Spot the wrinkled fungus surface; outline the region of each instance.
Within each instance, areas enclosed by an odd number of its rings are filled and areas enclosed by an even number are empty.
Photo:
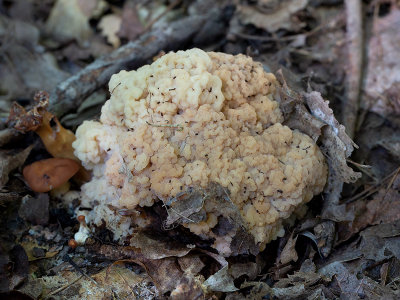
[[[243,55],[236,56],[193,49],[164,55],[153,63],[142,67],[135,71],[123,71],[112,76],[109,85],[111,97],[103,106],[100,121],[86,121],[77,129],[77,139],[73,144],[75,154],[86,168],[93,170],[93,179],[82,187],[82,207],[94,208],[86,214],[88,223],[99,225],[103,223],[114,232],[117,239],[131,234],[134,226],[145,226],[147,222],[136,215],[122,216],[109,207],[133,210],[139,206],[151,206],[156,201],[168,202],[177,195],[191,187],[205,189],[214,182],[225,189],[230,200],[237,208],[247,229],[261,250],[271,240],[282,234],[282,222],[291,216],[294,211],[323,190],[327,176],[327,167],[321,152],[313,140],[306,135],[281,124],[284,118],[274,97],[278,83],[273,74],[264,72],[262,65]],[[229,255],[230,234],[219,237],[212,233],[223,213],[215,209],[212,201],[204,201],[202,208],[205,212],[204,218],[195,222],[182,222],[193,234],[215,238],[214,247],[222,254]]]

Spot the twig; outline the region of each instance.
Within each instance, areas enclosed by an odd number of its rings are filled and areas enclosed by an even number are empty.
[[[59,288],[53,291],[46,295],[46,298],[49,298],[47,297],[52,296],[58,293],[71,286],[78,281],[83,277],[82,273],[81,275],[77,277],[77,278],[63,286],[62,286]]]
[[[177,0],[169,4],[167,8],[161,13],[147,24],[145,28],[143,29],[142,34],[146,32],[159,20],[163,17],[175,7],[181,3],[183,1],[181,0]]]
[[[171,124],[157,124],[149,123],[147,120],[146,123],[147,124],[154,127],[165,127],[174,128],[179,131],[183,131],[183,129],[184,129],[182,125],[178,124],[175,125]]]
[[[148,33],[143,34],[140,38],[125,45],[107,55],[97,59],[79,72],[58,85],[55,90],[51,92],[49,110],[59,117],[78,107],[86,97],[108,82],[112,74],[116,73],[123,69],[131,69],[136,68],[146,63],[161,50],[169,51],[181,48],[188,42],[194,39],[199,31],[209,22],[217,22],[221,19],[222,11],[218,10],[210,10],[207,14],[201,15],[189,16],[162,26],[156,28],[152,28]],[[214,25],[215,29],[208,32],[208,38],[218,37],[226,29],[222,26],[217,29]]]
[[[345,0],[346,14],[346,27],[347,31],[346,34],[348,58],[348,69],[346,79],[346,99],[343,104],[343,123],[350,138],[354,138],[355,128],[356,128],[359,105],[362,71],[363,47],[362,13],[362,1],[358,0]]]
[[[389,184],[386,191],[391,187],[395,178],[399,172],[400,171],[400,167],[399,167],[384,178],[382,180],[380,183],[372,185],[359,193],[349,198],[343,200],[344,203],[349,203],[362,198],[366,199],[365,198],[375,193],[390,179]]]
[[[81,269],[71,258],[67,253],[63,258],[64,261],[69,263],[71,266],[83,276],[90,280],[91,281],[97,286],[98,286],[98,284],[94,279],[89,276],[84,272]]]

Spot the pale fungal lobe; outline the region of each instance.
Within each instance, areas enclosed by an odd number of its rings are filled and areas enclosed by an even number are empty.
[[[231,200],[239,209],[251,233],[262,250],[270,240],[283,233],[282,221],[290,217],[295,210],[323,190],[327,176],[327,168],[323,155],[313,140],[304,134],[281,124],[284,119],[274,96],[278,84],[273,74],[264,72],[262,65],[243,55],[234,56],[221,53],[206,53],[198,48],[164,55],[153,63],[142,67],[135,71],[123,71],[112,76],[109,85],[111,97],[103,106],[100,121],[85,121],[76,132],[77,140],[73,143],[75,154],[86,168],[93,170],[93,179],[82,187],[82,207],[94,208],[87,216],[87,222],[99,225],[103,222],[114,232],[117,239],[132,233],[131,221],[137,226],[145,225],[146,221],[119,215],[108,207],[134,209],[139,206],[150,206],[159,199],[165,201],[191,186],[206,188],[213,181],[228,189]],[[185,224],[192,232],[201,235],[208,233],[217,224],[219,213],[205,203],[207,219],[199,223]],[[215,248],[223,250],[229,240],[229,236],[216,241]]]

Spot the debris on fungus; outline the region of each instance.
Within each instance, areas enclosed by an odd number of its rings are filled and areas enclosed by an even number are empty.
[[[73,144],[75,154],[86,168],[93,171],[92,180],[82,186],[81,207],[92,209],[85,211],[86,221],[99,226],[105,224],[114,234],[115,239],[124,239],[133,233],[135,227],[147,226],[146,220],[138,214],[124,215],[116,213],[117,209],[137,210],[141,207],[152,206],[155,202],[162,201],[168,213],[164,226],[182,225],[202,239],[213,241],[211,246],[224,256],[248,253],[254,254],[263,249],[269,241],[283,235],[283,223],[314,196],[322,192],[326,183],[328,169],[323,155],[313,139],[301,132],[283,125],[283,115],[276,100],[278,83],[274,75],[264,71],[262,65],[243,55],[230,55],[193,49],[164,55],[151,64],[130,72],[123,71],[112,76],[109,85],[111,97],[103,106],[100,121],[85,121],[76,132],[77,139]],[[241,249],[242,241],[249,241],[245,247]]]

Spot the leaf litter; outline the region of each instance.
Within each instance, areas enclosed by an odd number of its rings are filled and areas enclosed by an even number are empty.
[[[11,123],[18,131],[9,128],[1,131],[2,183],[0,206],[6,208],[2,213],[2,227],[12,234],[2,233],[1,262],[3,266],[1,292],[15,291],[31,297],[74,299],[102,297],[152,299],[169,294],[172,299],[194,299],[209,296],[230,299],[261,299],[267,297],[282,299],[334,299],[340,297],[352,299],[399,298],[398,280],[400,272],[399,248],[399,130],[397,97],[399,88],[396,72],[398,35],[399,4],[375,2],[366,7],[366,20],[372,24],[364,46],[367,56],[361,99],[361,116],[355,137],[356,147],[334,116],[339,116],[347,64],[341,59],[346,50],[344,19],[339,16],[345,11],[340,1],[242,1],[230,15],[227,35],[209,48],[219,51],[250,54],[262,61],[268,70],[282,69],[280,97],[286,124],[310,135],[321,147],[329,163],[329,182],[321,198],[313,200],[303,222],[297,221],[281,240],[270,243],[265,251],[258,253],[240,221],[240,216],[229,206],[228,195],[214,187],[209,190],[194,190],[181,195],[186,201],[170,201],[159,207],[157,214],[143,210],[154,223],[147,231],[139,232],[128,246],[115,245],[109,232],[98,228],[86,245],[71,249],[66,245],[79,224],[69,216],[80,197],[75,195],[66,202],[59,201],[60,194],[36,195],[23,186],[21,172],[23,165],[52,156],[74,158],[70,145],[75,136],[64,127],[75,127],[88,118],[96,117],[107,96],[103,89],[93,94],[81,106],[59,121],[47,112],[47,106],[29,100],[38,89],[52,92],[56,85],[103,53],[136,38],[168,5],[162,1],[148,5],[130,0],[120,4],[110,1],[60,1],[39,4],[35,1],[0,4],[0,34],[2,38],[0,66],[0,84],[1,118],[5,121],[11,107],[16,117]],[[226,212],[226,217],[236,221],[221,223],[220,233],[230,226],[235,228],[238,242],[229,244],[235,255],[226,259],[206,250],[212,241],[198,241],[178,224],[202,220],[202,206],[208,194],[217,208]],[[111,15],[116,17],[115,27],[103,37],[96,27]],[[179,17],[185,8],[186,2],[169,12],[160,22]],[[85,276],[81,276],[69,262],[62,259],[67,253]],[[40,141],[32,135],[20,133],[39,129]],[[209,0],[208,8],[217,5]],[[74,188],[82,181],[71,182]]]

